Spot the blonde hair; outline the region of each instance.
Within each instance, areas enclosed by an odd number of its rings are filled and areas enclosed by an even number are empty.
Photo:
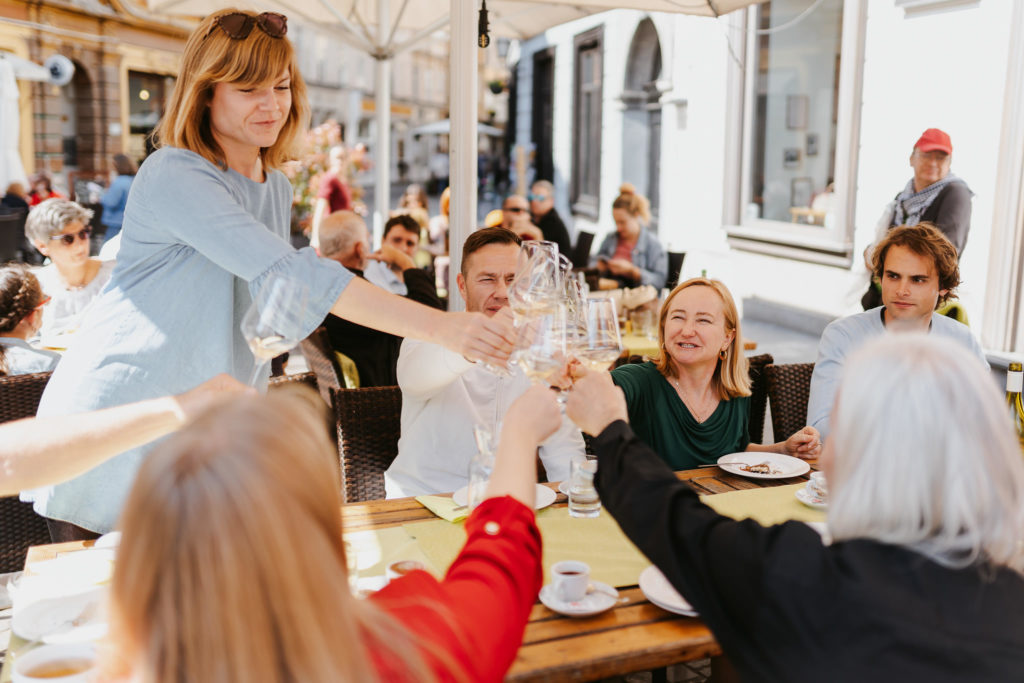
[[[295,156],[301,137],[308,126],[310,115],[305,85],[298,68],[293,47],[286,37],[274,38],[255,26],[246,39],[234,40],[216,26],[216,20],[223,15],[237,12],[253,16],[257,13],[226,9],[207,16],[190,36],[185,47],[179,78],[166,111],[155,132],[159,146],[170,145],[195,152],[221,168],[225,167],[224,153],[214,138],[210,126],[209,106],[216,83],[228,83],[258,86],[276,81],[283,70],[288,69],[291,81],[291,108],[275,143],[270,147],[261,149],[261,158],[265,169],[276,169]]]
[[[632,217],[645,226],[650,222],[651,217],[649,200],[645,197],[637,193],[635,187],[629,183],[624,183],[620,186],[618,197],[613,201],[612,208],[626,210]]]
[[[668,311],[672,300],[683,290],[693,286],[702,286],[709,287],[717,293],[723,303],[724,324],[727,332],[734,332],[733,338],[727,349],[725,358],[719,360],[712,379],[720,399],[727,400],[751,394],[747,359],[742,352],[740,322],[737,308],[729,290],[721,281],[703,278],[693,278],[676,286],[666,299],[659,312],[658,355],[654,360],[656,368],[666,377],[675,376],[675,371],[665,346],[665,327]]]
[[[880,336],[862,347],[845,362],[829,440],[834,449],[828,518],[829,529],[835,541],[862,538],[910,548],[943,565],[956,568],[972,565],[1003,566],[1024,575],[1024,461],[1006,406],[987,369],[974,355],[952,340],[921,333]]]
[[[281,390],[269,396],[236,398],[213,409],[157,448],[142,464],[121,517],[123,536],[111,590],[111,646],[123,659],[104,659],[108,675],[134,674],[134,680],[150,683],[239,680],[249,683],[285,683],[293,681],[376,681],[375,660],[395,662],[417,680],[432,679],[409,633],[371,602],[354,599],[349,590],[342,533],[339,465],[326,432],[322,402],[310,390]]]

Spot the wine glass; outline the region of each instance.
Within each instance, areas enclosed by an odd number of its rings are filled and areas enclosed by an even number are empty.
[[[550,377],[564,366],[567,354],[566,340],[567,336],[565,306],[559,304],[551,311],[532,315],[523,322],[516,347],[516,361],[531,380],[536,383],[546,382]]]
[[[573,355],[591,371],[603,372],[621,355],[623,347],[619,330],[618,317],[614,300],[607,298],[591,298],[586,301],[582,323],[580,327],[580,334],[574,342]]]
[[[254,386],[263,368],[271,359],[292,349],[301,339],[305,328],[304,319],[309,293],[308,286],[303,282],[281,275],[270,275],[250,305],[241,322],[241,330],[256,360],[248,385]]]
[[[521,248],[516,274],[508,292],[510,306],[516,316],[517,325],[530,315],[553,310],[561,299],[562,293],[562,285],[556,244],[544,242],[526,242]]]

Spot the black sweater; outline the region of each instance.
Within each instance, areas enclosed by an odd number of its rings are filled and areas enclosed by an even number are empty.
[[[596,483],[603,503],[624,531],[699,612],[744,681],[816,682],[993,682],[1024,681],[1024,578],[1008,570],[995,570],[987,579],[975,568],[956,570],[944,567],[908,549],[863,539],[824,546],[817,532],[797,521],[766,528],[751,520],[736,521],[713,512],[622,421],[610,424],[593,443],[599,459]]]

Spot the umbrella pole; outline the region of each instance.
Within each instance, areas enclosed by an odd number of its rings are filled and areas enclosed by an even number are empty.
[[[476,228],[477,200],[477,90],[478,68],[476,2],[472,0],[451,0],[451,45],[450,60],[452,75],[450,89],[450,185],[452,189],[450,203],[450,233],[449,310],[464,311],[465,305],[457,293],[456,275],[460,271],[462,246],[466,238]]]

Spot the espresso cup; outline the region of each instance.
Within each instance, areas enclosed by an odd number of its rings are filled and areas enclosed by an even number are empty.
[[[386,572],[386,576],[389,581],[403,576],[413,571],[427,569],[423,563],[413,560],[405,560],[396,562],[387,565]]]
[[[586,594],[590,579],[590,568],[586,563],[571,560],[555,563],[551,568],[553,589],[557,598],[565,602],[573,602],[581,600]]]
[[[96,660],[95,646],[88,643],[64,643],[44,645],[17,655],[13,664],[12,683],[38,683],[44,681],[52,683],[85,683],[90,680],[94,671]]]
[[[828,494],[828,488],[824,473],[819,471],[811,473],[811,474],[806,486],[808,492],[822,500],[827,500]]]

